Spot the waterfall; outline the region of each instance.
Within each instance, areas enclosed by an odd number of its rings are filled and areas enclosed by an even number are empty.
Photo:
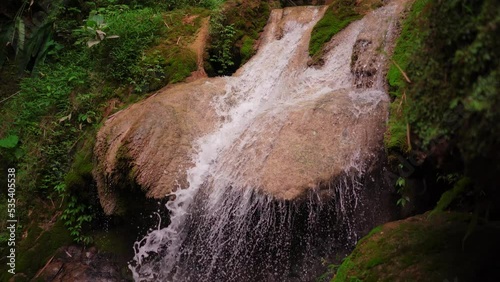
[[[129,267],[137,281],[310,281],[321,271],[321,260],[328,261],[341,258],[358,240],[360,230],[366,228],[362,213],[369,214],[365,207],[370,197],[364,191],[377,180],[364,178],[368,167],[357,151],[350,152],[345,171],[330,183],[312,184],[307,195],[298,200],[293,200],[285,193],[281,198],[263,191],[264,178],[261,164],[268,158],[275,140],[294,111],[335,95],[347,95],[351,106],[338,105],[335,111],[349,111],[355,118],[361,115],[369,115],[378,104],[389,102],[384,90],[381,75],[368,85],[357,83],[365,78],[352,71],[352,57],[359,35],[371,28],[365,18],[353,23],[335,37],[322,67],[307,66],[310,33],[315,24],[323,15],[326,7],[298,7],[272,11],[259,52],[232,77],[226,77],[226,90],[224,95],[215,97],[210,106],[215,108],[220,121],[216,129],[198,139],[194,145],[193,165],[187,172],[188,187],[178,187],[167,207],[170,212],[170,225],[152,231],[134,245],[135,255]],[[378,9],[373,18],[381,17],[390,18],[397,10],[391,5]],[[383,56],[373,54],[378,68],[386,62]],[[390,35],[390,31],[384,31],[383,37]]]

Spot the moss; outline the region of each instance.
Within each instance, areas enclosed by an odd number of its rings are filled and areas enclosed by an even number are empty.
[[[92,161],[93,151],[93,147],[95,143],[95,137],[92,131],[88,136],[84,143],[84,144],[80,150],[76,152],[73,162],[70,169],[65,177],[65,185],[69,190],[81,188],[87,186],[92,179],[93,162]]]
[[[43,267],[58,248],[72,243],[72,239],[69,233],[65,227],[62,221],[57,221],[49,230],[43,231],[40,227],[36,226],[31,227],[28,231],[28,237],[22,241],[20,243],[17,249],[16,273],[22,273],[28,278],[27,281],[34,277],[38,271]],[[0,278],[1,281],[9,281],[10,275],[6,271],[2,271]],[[23,281],[16,278],[16,281]]]
[[[406,117],[402,114],[403,101],[401,98],[397,98],[391,105],[391,115],[388,122],[388,129],[384,136],[384,142],[386,149],[398,151],[403,152],[408,152],[410,149],[410,144],[408,144],[408,126]]]
[[[448,208],[453,201],[461,194],[466,190],[467,186],[470,186],[472,183],[471,179],[467,177],[464,177],[458,181],[457,182],[451,190],[447,191],[441,195],[441,197],[433,211],[431,212],[431,216],[439,212],[441,212]]]
[[[334,8],[333,4],[329,7],[324,16],[315,26],[312,32],[309,47],[309,52],[310,56],[314,57],[318,56],[318,54],[322,49],[325,43],[329,42],[332,37],[352,22],[362,17],[354,12],[353,6],[354,4],[352,2],[351,6],[346,6],[346,8],[341,10],[340,11]],[[350,5],[349,0],[345,4]]]
[[[242,40],[242,45],[240,49],[240,53],[242,60],[242,62],[245,62],[249,60],[255,53],[254,44],[255,44],[255,40],[248,36],[244,36]]]
[[[131,248],[135,240],[135,231],[122,226],[111,228],[105,231],[96,231],[92,234],[94,239],[94,244],[100,252],[109,253],[116,255],[120,257],[127,257],[129,258],[133,256],[133,248]]]
[[[499,267],[500,262],[494,258],[500,249],[500,243],[493,239],[500,235],[497,223],[492,223],[478,227],[462,249],[462,240],[467,230],[468,223],[471,219],[470,215],[457,213],[441,213],[429,219],[427,214],[418,216],[401,221],[389,223],[377,228],[376,232],[372,232],[360,241],[353,252],[343,262],[332,281],[437,281],[452,280],[456,277],[460,281],[470,281],[475,280],[474,276],[481,272],[482,281],[494,281],[494,275],[493,270]]]
[[[190,50],[177,48],[173,47],[170,51],[166,58],[166,64],[164,68],[166,76],[168,83],[174,83],[182,81],[189,76],[190,76],[191,72],[195,71],[197,68],[196,54]]]
[[[364,0],[360,1],[350,0],[347,1],[343,0],[334,0],[329,6],[321,20],[317,22],[317,23],[313,29],[309,45],[309,54],[312,58],[312,63],[314,64],[319,63],[323,54],[323,48],[326,43],[330,41],[332,37],[346,27],[352,22],[359,19],[368,12],[383,5],[383,1],[375,0]]]
[[[430,0],[416,0],[413,4],[407,17],[403,22],[401,32],[396,44],[392,57],[392,63],[387,74],[387,80],[390,87],[390,96],[394,99],[391,105],[391,111],[386,134],[384,139],[385,147],[389,150],[407,152],[411,150],[411,144],[408,143],[408,133],[409,127],[406,113],[408,104],[405,89],[408,83],[403,73],[407,68],[411,58],[420,50],[425,33],[422,30],[422,26],[421,21],[425,21],[424,9]]]
[[[402,97],[404,88],[406,85],[406,81],[401,71],[398,66],[403,70],[406,70],[410,60],[414,55],[417,52],[421,49],[422,42],[425,35],[422,31],[422,25],[418,22],[426,20],[422,18],[424,9],[430,0],[416,0],[412,6],[409,15],[403,22],[401,32],[396,44],[392,57],[393,64],[391,64],[387,74],[387,80],[392,90],[390,94],[396,97]]]

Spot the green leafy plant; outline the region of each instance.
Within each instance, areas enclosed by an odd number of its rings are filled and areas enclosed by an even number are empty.
[[[121,38],[118,40],[107,41],[106,44],[100,44],[93,54],[96,61],[103,62],[107,63],[100,65],[102,72],[111,78],[120,82],[131,82],[134,84],[140,84],[135,76],[137,73],[137,66],[140,62],[144,51],[153,44],[166,28],[162,19],[161,14],[150,8],[146,8],[138,10],[126,10],[119,14],[108,13],[108,28]]]
[[[395,185],[396,185],[397,192],[400,196],[400,199],[398,199],[397,204],[398,205],[404,207],[409,201],[410,203],[410,199],[406,194],[405,196],[406,179],[402,177],[399,177],[397,180]]]
[[[73,196],[70,199],[68,204],[61,217],[70,232],[71,236],[74,238],[75,242],[80,243],[87,245],[92,242],[92,237],[84,234],[85,225],[90,223],[93,220],[92,213],[89,212],[89,207],[83,204],[79,203],[77,197]]]
[[[210,34],[212,38],[211,44],[214,51],[210,57],[210,61],[220,66],[218,72],[221,75],[229,73],[229,69],[235,64],[232,49],[234,45],[236,38],[236,30],[233,24],[227,25],[224,24],[225,16],[221,13],[217,13],[211,17],[210,28]]]
[[[76,43],[78,44],[86,41],[86,45],[90,48],[100,43],[106,39],[115,39],[120,37],[117,35],[107,35],[106,31],[108,30],[108,26],[104,20],[104,16],[100,14],[91,14],[85,22],[85,25],[78,29],[75,29],[74,32],[80,39]]]

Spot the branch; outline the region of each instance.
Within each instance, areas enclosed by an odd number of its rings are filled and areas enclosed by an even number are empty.
[[[17,92],[4,99],[0,101],[0,104],[4,102],[13,97],[21,92],[22,91],[17,91]]]

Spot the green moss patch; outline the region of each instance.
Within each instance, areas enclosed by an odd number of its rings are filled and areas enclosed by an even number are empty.
[[[409,82],[405,78],[407,68],[410,61],[414,56],[422,47],[423,40],[425,37],[424,29],[426,25],[426,19],[425,8],[430,0],[416,0],[413,4],[408,15],[402,24],[402,29],[392,56],[392,63],[387,74],[387,80],[390,87],[390,94],[393,99],[391,106],[391,112],[388,124],[388,128],[384,139],[386,148],[390,150],[395,150],[403,152],[407,152],[412,148],[408,141],[409,127],[406,111],[407,109],[408,99],[406,95],[406,88]]]
[[[471,216],[466,214],[452,213],[441,213],[430,218],[426,214],[387,224],[377,228],[359,242],[354,251],[343,262],[332,281],[337,282],[346,281],[441,281],[458,279],[458,281],[494,281],[496,275],[493,270],[500,268],[500,261],[494,258],[500,249],[500,244],[497,239],[500,234],[499,223],[491,223],[479,226],[475,230],[467,239],[462,247],[463,238],[466,235]]]
[[[347,1],[339,0],[334,0],[329,6],[323,17],[315,26],[312,31],[309,46],[309,54],[312,58],[313,64],[318,63],[323,55],[323,48],[326,43],[330,41],[332,37],[346,27],[352,22],[359,19],[369,11],[382,5],[382,1],[375,0],[373,1],[368,0],[360,1],[351,0]]]
[[[16,273],[22,273],[25,277],[29,278],[27,281],[35,276],[37,272],[41,269],[54,254],[59,247],[73,243],[72,239],[67,229],[62,221],[57,221],[49,230],[45,231],[36,225],[35,225],[28,229],[28,236],[17,246]],[[2,272],[0,278],[1,281],[8,281],[11,276],[2,266]]]

